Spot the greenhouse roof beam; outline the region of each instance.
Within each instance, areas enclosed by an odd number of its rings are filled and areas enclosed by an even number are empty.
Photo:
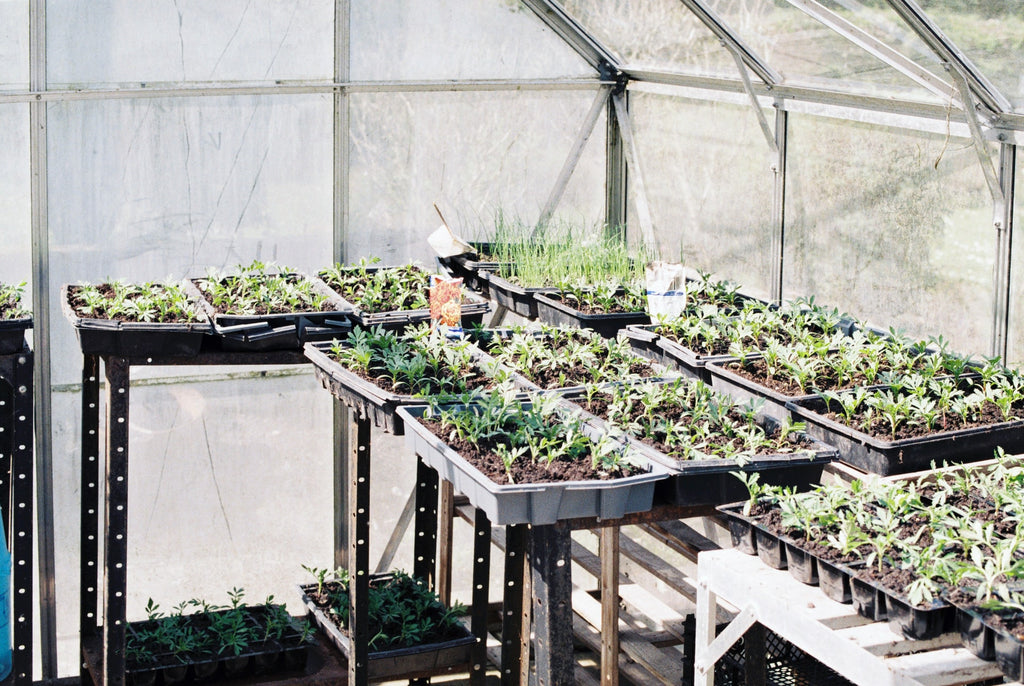
[[[605,110],[612,90],[611,86],[603,86],[599,91],[579,130],[579,134],[567,158],[544,207],[540,215],[531,237],[535,236],[543,230],[561,199],[572,175],[592,134],[601,113]]]
[[[778,154],[779,150],[775,134],[769,125],[767,119],[748,74],[746,65],[738,51],[730,50],[736,62],[743,86],[748,96],[763,134],[772,152]]]
[[[768,86],[772,86],[782,82],[783,77],[773,69],[709,8],[700,0],[679,0],[694,14],[735,54],[741,55],[744,63]]]
[[[920,6],[913,0],[886,0],[900,16],[950,68],[966,80],[981,103],[994,113],[1005,113],[1014,111],[1012,105],[973,64],[967,57],[931,20]]]
[[[955,90],[955,86],[917,63],[815,0],[788,0],[789,3],[846,39],[940,97],[948,99]],[[960,107],[960,102],[955,101],[954,106]]]
[[[631,175],[636,197],[636,208],[644,244],[654,255],[656,246],[654,235],[654,230],[645,185],[638,158],[638,152],[624,94],[617,93],[612,96],[613,107],[622,137],[624,152]]]
[[[552,0],[521,0],[523,4],[533,11],[538,17],[543,22],[557,34],[587,62],[603,75],[620,72],[619,62],[608,49],[596,40],[574,19]]]

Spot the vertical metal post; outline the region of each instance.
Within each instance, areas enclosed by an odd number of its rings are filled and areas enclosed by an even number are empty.
[[[35,358],[34,371],[34,408],[37,505],[39,603],[40,607],[39,626],[41,664],[41,679],[57,678],[56,609],[52,468],[50,347],[49,342],[50,320],[47,171],[47,103],[37,97],[29,103],[30,183],[31,200],[33,341]],[[46,0],[29,0],[29,67],[30,89],[36,93],[46,91]]]
[[[506,543],[503,594],[502,619],[501,686],[516,686],[520,683],[521,651],[520,642],[524,631],[523,622],[523,607],[525,570],[524,561],[529,540],[528,524],[506,526]],[[525,631],[528,637],[529,631],[527,627]]]
[[[539,686],[560,686],[574,683],[573,630],[571,600],[571,547],[570,529],[564,524],[532,526],[532,566],[535,639],[535,661]]]
[[[127,358],[105,357],[106,386],[106,468],[104,508],[105,526],[104,530],[103,641],[103,671],[102,686],[125,686],[126,578],[128,511],[129,413],[130,367]]]
[[[1010,352],[1009,345],[1009,336],[1012,289],[1012,248],[1017,151],[1016,146],[1004,142],[1000,146],[999,169],[999,182],[1003,198],[1002,203],[995,202],[996,260],[994,280],[994,305],[991,355],[1007,360]]]
[[[474,542],[474,555],[472,579],[472,599],[471,630],[477,640],[472,652],[470,680],[471,686],[483,686],[486,682],[488,593],[489,589],[491,529],[490,521],[483,510],[477,509],[475,513]]]
[[[369,587],[370,455],[371,425],[368,417],[360,416],[355,421],[355,435],[356,439],[350,459],[349,480],[348,485],[350,514],[348,559],[349,563],[350,638],[351,642],[348,669],[348,685],[353,686],[365,686],[368,682],[368,650],[369,632],[367,603]]]
[[[601,568],[600,582],[599,586],[602,612],[601,627],[601,686],[619,686],[619,670],[618,663],[619,651],[618,614],[619,604],[619,526],[609,526],[599,529],[599,556]]]
[[[99,410],[99,358],[95,355],[84,355],[82,376],[81,421],[81,506],[80,615],[80,635],[83,641],[96,638],[98,626],[97,616],[99,573],[98,545],[99,527]],[[86,669],[82,668],[82,683],[88,683]],[[79,654],[80,658],[82,653],[80,645]]]
[[[417,458],[416,506],[414,520],[414,548],[413,577],[425,584],[430,591],[435,589],[438,488],[438,473],[421,459]]]
[[[627,208],[627,171],[625,150],[618,119],[615,113],[613,99],[609,99],[606,116],[607,124],[606,147],[606,185],[605,216],[606,228],[611,233],[626,240]]]
[[[13,373],[10,378],[13,392],[11,406],[13,431],[10,469],[11,517],[6,523],[6,531],[9,538],[13,570],[12,582],[13,608],[13,676],[15,686],[32,683],[33,645],[33,522],[33,432],[32,424],[33,398],[33,355],[26,347],[15,355]]]
[[[770,295],[771,299],[780,303],[782,299],[784,276],[785,232],[786,223],[785,208],[787,164],[788,124],[788,113],[780,107],[776,109],[775,126],[775,137],[777,152],[772,167],[774,174],[774,185],[772,209],[772,252],[770,256],[772,260],[771,272]]]

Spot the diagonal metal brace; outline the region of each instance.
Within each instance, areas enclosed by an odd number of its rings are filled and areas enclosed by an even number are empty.
[[[993,200],[993,224],[998,228],[1002,228],[1004,211],[1006,206],[1006,197],[1001,185],[992,157],[981,128],[980,115],[977,103],[966,79],[955,66],[949,65],[948,70],[959,90],[963,104],[963,110],[971,135],[972,141]]]
[[[754,91],[745,62],[741,54],[733,48],[729,43],[723,42],[723,44],[734,58],[744,88],[750,100],[763,134],[772,152],[777,156],[779,152],[779,148],[775,134],[769,125],[766,116]]]

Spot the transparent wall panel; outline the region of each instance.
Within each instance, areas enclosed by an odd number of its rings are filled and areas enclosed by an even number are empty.
[[[77,88],[96,86],[175,84],[189,82],[270,82],[296,79],[329,81],[333,79],[334,30],[334,3],[330,0],[178,0],[115,0],[99,3],[86,0],[47,2],[47,80],[51,88]]]
[[[0,281],[11,283],[29,282],[32,273],[31,262],[31,178],[29,136],[29,108],[27,104],[0,104],[0,238]]]
[[[409,259],[432,260],[433,254],[425,238],[440,223],[431,204],[437,202],[450,225],[469,238],[486,238],[492,231],[497,213],[531,224],[537,221],[592,102],[594,92],[520,92],[352,94],[351,100],[351,154],[348,259],[373,255],[391,263]],[[575,171],[574,188],[589,189],[589,193],[572,192],[563,199],[559,216],[589,224],[603,220],[604,163],[598,155],[588,154]],[[599,147],[604,138],[602,129],[596,131],[589,145]]]
[[[621,60],[630,66],[739,79],[735,62],[731,54],[708,28],[678,0],[647,0],[643,2],[628,0],[561,0],[560,5]]]
[[[769,167],[769,149],[753,112],[749,107],[630,92],[630,111],[636,134],[640,162],[662,259],[681,260],[688,266],[712,272],[742,284],[750,292],[770,293],[773,175]],[[639,226],[632,222],[631,233],[639,235]]]
[[[990,346],[993,296],[992,283],[995,241],[991,197],[970,141],[801,115],[790,116],[786,243],[784,263],[784,297],[814,295],[819,303],[832,305],[879,326],[901,328],[916,336],[943,335],[958,351],[987,354]]]
[[[29,84],[29,0],[0,0],[0,91],[15,90],[28,90]]]
[[[786,82],[878,96],[889,96],[936,101],[938,97],[819,21],[786,2],[746,2],[742,0],[707,0],[709,6],[729,26],[767,63],[782,74]]]
[[[297,616],[303,613],[293,586],[305,578],[301,565],[333,566],[332,399],[307,370],[246,380],[187,380],[133,385],[130,420],[129,517],[127,618],[142,619],[148,597],[167,610],[180,601],[195,597],[226,605],[228,589],[242,587],[249,602],[261,602],[271,593]],[[64,456],[54,460],[54,500],[57,603],[61,674],[77,673],[79,562],[80,396],[76,387],[53,393],[54,456]]]
[[[1011,102],[1016,112],[1024,112],[1024,0],[982,0],[967,2],[960,0],[923,0],[921,4],[927,14],[945,34]]]
[[[500,78],[535,78],[595,75],[594,70],[559,37],[542,23],[533,12],[516,0],[357,0],[351,3],[351,79],[356,80],[390,80]]]
[[[58,314],[61,283],[119,278],[142,281],[205,274],[209,267],[223,269],[258,258],[309,271],[330,262],[332,256],[333,100],[330,95],[285,95],[277,96],[56,102],[48,107],[49,204],[51,305]],[[56,384],[79,380],[77,346],[70,327],[55,319],[52,379]]]

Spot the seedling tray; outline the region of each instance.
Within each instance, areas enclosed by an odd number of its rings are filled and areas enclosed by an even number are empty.
[[[471,649],[478,639],[463,628],[464,636],[452,640],[393,650],[370,652],[368,656],[367,674],[370,681],[423,678],[448,673],[461,666],[468,666],[471,660]],[[321,630],[348,659],[351,652],[351,641],[349,635],[338,627],[310,598],[309,593],[315,588],[315,584],[299,586],[303,602],[312,618]]]
[[[370,418],[376,426],[399,436],[404,435],[404,422],[395,412],[398,407],[406,405],[422,405],[425,397],[386,391],[374,383],[354,373],[329,356],[328,351],[334,344],[330,342],[317,342],[304,345],[304,354],[312,362],[315,376],[332,395],[356,411],[360,416]],[[478,364],[483,370],[497,364],[483,352],[474,354]],[[520,382],[528,383],[524,378]]]
[[[819,482],[825,466],[836,458],[838,451],[814,439],[806,452],[794,454],[774,454],[753,456],[742,466],[734,459],[678,460],[633,437],[626,437],[632,448],[652,462],[664,466],[669,472],[669,477],[656,485],[655,503],[684,506],[717,505],[735,502],[745,497],[747,493],[746,487],[733,472],[760,472],[761,483],[776,486],[786,486],[804,490]],[[607,423],[597,416],[583,411],[588,422],[602,430]],[[776,421],[763,416],[759,422],[771,432]],[[577,405],[566,405],[582,411]]]
[[[614,338],[620,330],[630,325],[642,325],[650,323],[650,316],[645,312],[633,312],[606,314],[585,314],[578,310],[553,297],[551,293],[536,293],[535,298],[537,306],[538,320],[544,323],[562,327],[570,327],[591,329],[605,338]]]
[[[934,463],[940,465],[945,461],[960,463],[990,458],[997,447],[1001,447],[1008,453],[1016,453],[1024,449],[1024,421],[1014,421],[955,431],[938,432],[928,436],[893,441],[875,438],[863,432],[831,419],[825,415],[826,401],[819,396],[790,402],[787,406],[795,420],[806,422],[806,433],[838,448],[840,460],[861,470],[886,475],[910,472],[927,469]]]
[[[485,297],[489,297],[489,282],[483,277],[482,272],[494,272],[510,262],[484,261],[478,259],[479,254],[490,254],[493,244],[488,242],[471,242],[470,244],[476,252],[444,258],[437,258],[440,265],[454,277],[461,277],[465,286],[480,293]]]
[[[318,274],[324,285],[344,301],[351,310],[350,318],[354,324],[367,328],[378,326],[391,330],[399,330],[411,325],[431,321],[429,308],[402,310],[374,311],[365,310],[345,299],[343,295],[335,290]],[[471,292],[463,291],[461,310],[463,327],[482,324],[483,317],[490,309],[489,302],[484,298]],[[381,266],[375,266],[341,271],[364,271],[369,274],[395,267]],[[430,274],[425,270],[419,269],[425,274]]]
[[[181,323],[133,322],[82,317],[74,311],[69,302],[69,287],[75,284],[63,284],[61,291],[61,301],[63,312],[74,328],[83,354],[92,355],[110,355],[122,357],[164,356],[171,357],[193,357],[198,354],[205,336],[212,333],[211,324],[200,301],[196,300],[200,321]]]
[[[755,401],[763,401],[760,412],[780,420],[788,419],[792,416],[787,403],[815,398],[818,394],[786,395],[745,377],[729,369],[727,365],[733,361],[719,361],[706,363],[705,369],[710,378],[710,383],[714,389],[729,395],[738,402]]]
[[[656,333],[657,324],[631,325],[624,330],[624,334],[630,341],[631,346],[640,354],[678,369],[686,376],[711,384],[711,377],[706,367],[708,363],[733,361],[739,358],[731,355],[701,355],[666,337]]]
[[[20,318],[0,320],[0,355],[7,354],[12,354],[21,350],[24,345],[24,339],[26,330],[32,328],[33,321],[31,316],[21,317]]]
[[[441,478],[452,483],[456,491],[465,494],[473,506],[483,510],[494,525],[521,524],[545,525],[568,519],[590,517],[605,519],[618,519],[629,513],[649,511],[652,507],[655,484],[669,475],[664,467],[650,462],[648,472],[623,478],[603,480],[504,485],[495,483],[453,450],[419,421],[427,409],[424,405],[398,408],[397,413],[407,424],[406,443],[426,463],[438,471]]]
[[[487,282],[489,297],[510,311],[528,319],[534,320],[538,318],[538,305],[534,295],[542,293],[558,292],[555,287],[525,287],[517,285],[491,271],[479,271],[480,278]]]
[[[319,294],[326,296],[333,309],[329,311],[300,312],[260,315],[231,315],[218,313],[196,284],[197,279],[186,280],[185,287],[196,297],[212,323],[214,332],[224,350],[235,351],[299,350],[305,342],[331,340],[347,333],[351,328],[349,316],[353,307],[318,279],[295,272],[289,272],[281,276],[294,276],[308,280]]]

